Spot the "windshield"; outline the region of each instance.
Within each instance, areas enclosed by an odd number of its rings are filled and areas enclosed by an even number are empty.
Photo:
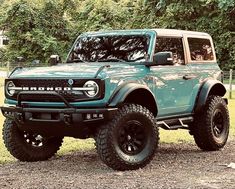
[[[107,61],[114,62],[134,62],[138,61],[139,62],[146,61],[148,58],[148,50],[149,46],[150,36],[146,35],[114,35],[112,36],[94,36],[82,37],[78,39],[73,49],[70,53],[68,57],[67,63],[78,62],[103,62]]]

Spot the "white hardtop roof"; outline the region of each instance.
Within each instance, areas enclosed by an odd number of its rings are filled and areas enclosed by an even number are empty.
[[[210,36],[210,35],[204,32],[189,31],[185,30],[168,29],[151,29],[155,31],[156,31],[157,35],[162,36],[177,36],[190,35],[205,36]]]
[[[210,35],[206,33],[202,32],[190,31],[185,30],[169,29],[163,29],[158,28],[154,29],[136,29],[118,30],[105,30],[90,32],[86,32],[83,34],[94,35],[117,35],[121,33],[124,34],[129,34],[140,33],[144,34],[145,32],[149,32],[153,31],[157,33],[158,36],[168,36],[181,37],[184,35],[196,36],[201,37],[210,37]]]

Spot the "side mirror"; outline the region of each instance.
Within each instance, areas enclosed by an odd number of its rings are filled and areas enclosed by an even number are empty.
[[[154,53],[153,60],[154,65],[174,65],[173,60],[173,56],[172,52],[159,52],[155,54]]]
[[[50,66],[57,65],[59,63],[61,63],[61,59],[59,55],[51,55],[49,60],[49,64]]]

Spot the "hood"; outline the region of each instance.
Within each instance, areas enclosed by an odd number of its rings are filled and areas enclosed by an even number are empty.
[[[119,63],[106,63],[108,62],[103,63],[99,62],[100,63],[82,63],[62,64],[58,65],[49,67],[36,67],[18,69],[11,74],[10,78],[64,78],[75,78],[73,77],[82,78],[94,78],[96,75],[98,71],[99,73],[99,78],[104,78],[108,76],[117,75],[123,75],[134,74],[137,72],[141,72],[144,70],[138,68],[143,68],[146,66],[140,65],[133,65],[117,62]],[[101,67],[106,65],[110,65],[110,67],[108,68],[104,68],[102,69]]]

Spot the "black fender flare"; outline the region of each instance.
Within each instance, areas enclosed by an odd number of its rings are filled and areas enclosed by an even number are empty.
[[[156,108],[157,111],[157,105],[155,97],[151,90],[145,85],[137,83],[126,83],[119,86],[119,87],[116,91],[115,90],[113,94],[110,98],[109,103],[109,105],[107,106],[114,107],[121,105],[125,100],[128,96],[128,95],[137,90],[143,90],[149,94],[154,101],[155,104],[154,105]]]
[[[220,81],[216,80],[208,80],[204,82],[200,88],[197,99],[195,108],[194,109],[195,112],[199,112],[204,106],[206,103],[207,99],[210,94],[216,94],[214,95],[224,96],[226,92],[226,88],[224,86]]]

